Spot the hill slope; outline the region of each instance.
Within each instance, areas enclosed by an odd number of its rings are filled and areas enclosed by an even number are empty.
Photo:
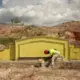
[[[75,40],[80,40],[80,21],[71,21],[73,22],[68,22],[54,26],[51,27],[47,26],[48,27],[44,26],[40,26],[42,27],[31,25],[22,26],[18,25],[14,25],[0,24],[0,38],[7,38],[11,39],[9,38],[21,39],[22,38],[23,39],[24,38],[38,36],[49,36],[58,37],[59,38],[64,37],[65,40],[66,38],[67,40],[66,36],[70,37],[68,39],[70,39],[71,39],[73,34],[75,36],[75,38],[74,36]],[[70,31],[68,33],[71,35],[66,34],[68,35],[65,34],[66,31]]]

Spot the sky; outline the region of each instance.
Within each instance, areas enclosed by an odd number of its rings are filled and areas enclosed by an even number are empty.
[[[2,7],[2,0],[0,0],[0,7]]]
[[[10,22],[12,18],[17,17],[19,17],[21,21],[22,21],[26,24],[40,25],[41,27],[41,25],[44,26],[52,26],[65,22],[74,20],[76,21],[80,21],[80,0],[2,0],[2,7],[0,9],[0,23],[8,23]],[[0,6],[1,4],[1,0],[0,1]]]

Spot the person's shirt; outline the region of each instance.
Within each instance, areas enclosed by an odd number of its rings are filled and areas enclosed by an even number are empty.
[[[49,49],[49,54],[52,55],[56,54],[60,54],[60,52],[54,49]]]

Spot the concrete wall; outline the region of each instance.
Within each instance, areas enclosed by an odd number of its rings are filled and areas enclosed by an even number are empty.
[[[70,55],[69,56],[71,60],[80,60],[80,48],[75,47],[74,45],[70,45]]]
[[[2,51],[0,51],[0,60],[10,60],[10,48],[8,49],[6,49]]]
[[[9,48],[5,49],[2,51],[0,51],[0,60],[14,60],[15,58],[15,57],[14,53],[15,55],[14,51],[14,47],[13,46],[15,45],[10,45]]]
[[[17,59],[21,57],[33,57],[31,58],[38,57],[45,57],[47,56],[43,54],[45,53],[43,53],[45,49],[49,49],[54,48],[60,51],[61,52],[61,56],[62,55],[66,58],[64,59],[68,59],[68,53],[69,49],[68,45],[68,41],[54,38],[50,37],[36,37],[38,38],[33,38],[29,39],[19,40],[15,41],[15,55],[16,53],[15,58]]]
[[[11,44],[8,49],[4,49],[3,51],[0,51],[0,60],[16,60],[20,58],[25,58],[23,57],[29,58],[44,57],[46,57],[50,55],[45,56],[47,55],[43,55],[45,54],[43,53],[45,49],[49,49],[53,48],[58,50],[62,53],[60,54],[65,57],[65,59],[69,60],[67,59],[74,60],[80,60],[80,48],[78,48],[73,45],[69,45],[68,42],[68,41],[60,39],[58,39],[50,37],[38,37],[34,38],[21,40],[16,40],[14,44]]]

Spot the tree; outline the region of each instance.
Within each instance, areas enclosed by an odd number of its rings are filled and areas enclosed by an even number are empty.
[[[21,23],[20,19],[18,17],[14,17],[16,18],[11,19],[11,23],[13,24],[17,23]]]

